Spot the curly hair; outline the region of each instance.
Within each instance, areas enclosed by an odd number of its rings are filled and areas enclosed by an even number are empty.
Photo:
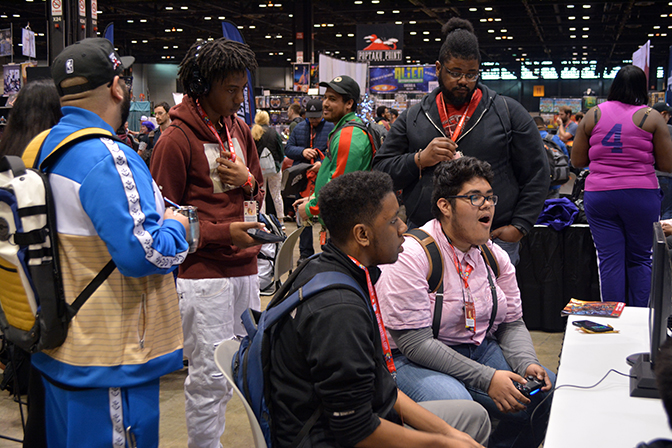
[[[437,204],[438,199],[446,199],[450,196],[458,195],[464,184],[475,178],[483,178],[491,185],[494,177],[490,164],[473,157],[462,157],[453,160],[441,162],[434,171],[433,187],[431,207],[432,214],[436,219],[440,219],[442,214]],[[453,207],[455,204],[455,199],[448,199]]]
[[[338,246],[346,243],[353,228],[358,224],[366,224],[370,225],[381,211],[383,199],[390,193],[394,193],[392,179],[388,174],[376,171],[369,172],[357,171],[344,174],[332,180],[321,189],[318,201],[321,217],[330,233],[330,237]]]
[[[481,62],[478,40],[475,34],[472,24],[467,20],[454,17],[443,25],[442,32],[446,37],[441,47],[439,55],[439,62],[444,63],[452,58],[456,58],[468,60],[477,59],[479,63]]]
[[[190,87],[194,77],[194,72],[197,68],[201,79],[211,86],[215,82],[222,81],[232,74],[248,70],[253,73],[258,67],[254,53],[247,44],[227,39],[222,37],[212,41],[196,42],[188,50],[178,69],[178,78],[191,98],[196,96]]]

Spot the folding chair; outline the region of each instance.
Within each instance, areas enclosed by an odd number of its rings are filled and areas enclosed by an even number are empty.
[[[233,380],[233,374],[231,365],[234,354],[238,351],[240,343],[235,340],[227,340],[220,343],[215,350],[215,362],[217,366],[231,386],[236,394],[241,400],[245,408],[252,431],[254,443],[256,448],[267,448],[262,430],[251,407],[243,394],[238,388]]]

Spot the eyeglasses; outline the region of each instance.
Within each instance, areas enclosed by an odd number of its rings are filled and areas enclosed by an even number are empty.
[[[450,77],[457,81],[461,80],[463,76],[464,77],[466,78],[468,82],[474,82],[479,78],[480,74],[481,73],[465,73],[452,71],[448,69],[444,66],[442,66]]]
[[[471,195],[465,195],[447,196],[447,199],[460,198],[469,199],[473,206],[480,207],[484,205],[486,201],[490,201],[493,206],[497,204],[498,200],[498,196],[496,195],[485,196],[480,194],[475,194]]]

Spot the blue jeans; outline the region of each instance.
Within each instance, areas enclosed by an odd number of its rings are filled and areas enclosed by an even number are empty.
[[[308,258],[314,254],[313,237],[313,226],[306,226],[300,235],[299,242],[299,248],[300,258]]]
[[[661,219],[668,219],[672,218],[672,177],[662,176],[658,176],[659,185],[662,192],[663,196],[661,207]]]
[[[416,401],[444,400],[449,399],[472,399],[482,405],[488,412],[491,418],[499,419],[497,427],[490,437],[489,448],[537,448],[545,437],[551,405],[551,397],[541,403],[549,393],[540,392],[531,397],[531,402],[525,410],[512,414],[505,414],[498,410],[496,405],[486,392],[466,385],[460,381],[446,374],[419,366],[411,362],[397,350],[394,351],[394,360],[397,371],[397,384],[400,390]],[[505,358],[499,345],[495,340],[486,338],[480,346],[466,344],[450,347],[460,354],[497,370],[512,370]],[[555,374],[545,368],[551,381],[555,386]],[[531,423],[531,415],[534,410],[534,421]]]

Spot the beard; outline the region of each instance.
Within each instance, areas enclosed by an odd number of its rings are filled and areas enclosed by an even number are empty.
[[[127,86],[124,90],[124,97],[120,105],[120,114],[122,126],[126,123],[130,113],[130,108],[131,98]]]
[[[458,109],[470,101],[475,90],[475,86],[470,91],[467,86],[466,91],[461,88],[455,88],[450,90],[445,86],[441,77],[439,75],[438,79],[440,90],[444,97],[444,101],[450,104],[455,108]]]

